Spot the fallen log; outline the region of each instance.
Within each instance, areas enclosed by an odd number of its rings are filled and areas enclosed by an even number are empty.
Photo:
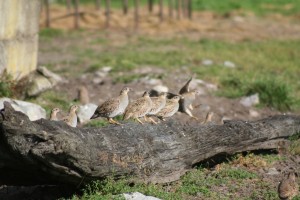
[[[30,184],[35,183],[60,184],[67,184],[76,186],[96,179],[100,179],[110,176],[118,177],[125,175],[130,175],[146,182],[162,183],[174,181],[201,161],[219,154],[232,154],[237,152],[260,149],[275,149],[290,136],[300,131],[300,117],[287,115],[274,116],[253,122],[241,121],[227,121],[222,125],[210,124],[204,125],[194,122],[183,123],[170,119],[157,125],[148,124],[142,125],[128,121],[123,126],[111,125],[100,128],[71,128],[63,122],[50,121],[45,119],[30,121],[26,115],[13,109],[9,103],[5,102],[4,109],[1,113],[0,120],[0,172],[1,182],[13,179],[14,183]]]

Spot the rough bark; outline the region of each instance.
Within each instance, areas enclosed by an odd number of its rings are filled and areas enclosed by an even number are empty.
[[[157,125],[148,124],[142,125],[132,122],[127,122],[123,126],[111,125],[100,128],[72,128],[63,123],[42,119],[35,121],[30,121],[26,115],[13,110],[9,103],[5,102],[5,107],[0,116],[0,177],[10,177],[6,179],[22,182],[22,184],[43,183],[63,183],[77,186],[92,180],[104,178],[108,176],[115,176],[130,175],[146,182],[170,182],[176,180],[197,163],[213,156],[225,153],[230,154],[247,150],[266,149],[274,149],[287,138],[300,130],[300,116],[276,116],[252,122],[240,121],[225,121],[225,125],[217,125],[213,124],[201,125],[195,122],[183,123],[170,119]]]

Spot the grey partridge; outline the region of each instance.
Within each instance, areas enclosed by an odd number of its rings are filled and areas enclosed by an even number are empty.
[[[50,120],[54,121],[58,121],[59,120],[57,116],[57,113],[61,111],[60,110],[59,108],[53,108],[51,111],[50,116]]]
[[[72,127],[76,127],[77,125],[77,116],[76,111],[79,107],[76,105],[72,105],[70,108],[68,116],[67,116],[64,118],[63,119],[64,122],[68,124],[68,125]]]
[[[152,101],[150,97],[150,92],[148,91],[146,91],[141,98],[139,98],[129,104],[125,111],[125,113],[123,119],[126,120],[132,118],[136,120],[140,123],[143,124],[143,122],[139,120],[140,117],[144,117],[150,112],[152,105]]]
[[[281,200],[290,200],[297,195],[298,195],[299,191],[299,187],[296,181],[296,175],[294,172],[290,172],[288,175],[288,177],[283,179],[279,184],[278,189],[278,195]]]
[[[159,112],[155,115],[159,118],[164,121],[166,120],[164,119],[172,116],[178,111],[179,107],[179,100],[183,97],[177,96],[175,96],[170,99],[167,99],[165,107],[159,111]]]
[[[112,119],[115,117],[124,113],[125,110],[129,103],[128,92],[132,90],[132,89],[128,87],[124,87],[121,91],[119,96],[107,100],[103,103],[97,107],[94,113],[90,119],[94,119],[100,117],[106,117],[109,122],[109,123],[121,125],[120,123]]]

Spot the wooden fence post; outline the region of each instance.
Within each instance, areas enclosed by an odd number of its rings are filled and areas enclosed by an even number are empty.
[[[177,0],[177,19],[180,20],[181,16],[181,9],[182,5],[181,4],[181,0]]]
[[[66,0],[66,4],[68,13],[72,12],[71,11],[71,0]]]
[[[163,0],[159,0],[159,14],[160,20],[162,23],[163,19]]]
[[[123,14],[126,15],[127,15],[128,11],[128,0],[123,0]]]
[[[74,3],[75,12],[74,15],[74,25],[75,29],[78,29],[80,25],[79,24],[79,8],[78,10],[79,4],[79,0],[75,0]]]
[[[148,0],[148,9],[151,14],[153,10],[153,0]]]
[[[101,5],[101,0],[96,0],[95,4],[96,2],[96,10],[99,11],[100,11]]]
[[[46,19],[45,24],[47,28],[49,28],[51,24],[50,23],[50,12],[49,8],[50,10],[49,5],[49,0],[45,0],[44,3],[45,1],[45,7],[46,15]]]
[[[188,18],[191,19],[192,19],[192,0],[188,0]]]
[[[169,18],[173,18],[173,11],[174,1],[172,0],[167,1],[169,2],[169,8],[168,6],[169,10]]]
[[[137,29],[138,29],[139,25],[139,0],[134,0],[134,5],[135,9],[134,14],[135,23],[134,28]]]
[[[106,0],[106,14],[105,12],[106,16],[106,28],[109,28],[110,26],[110,0]]]

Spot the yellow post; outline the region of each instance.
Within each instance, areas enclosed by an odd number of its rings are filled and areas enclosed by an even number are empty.
[[[16,79],[20,78],[28,74],[32,71],[36,69],[38,49],[38,42],[39,20],[41,1],[39,0],[1,0],[0,3],[0,75],[6,70],[10,74]]]

